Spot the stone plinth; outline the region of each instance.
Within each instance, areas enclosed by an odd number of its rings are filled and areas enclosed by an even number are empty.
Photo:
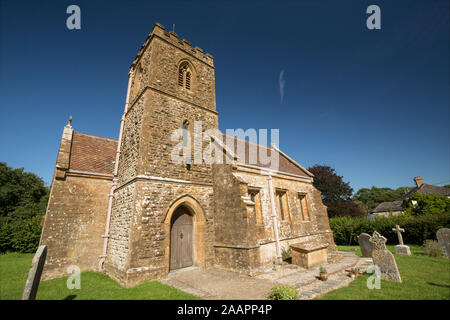
[[[318,244],[310,243],[297,243],[289,246],[292,248],[292,263],[300,266],[305,268],[309,268],[327,263],[327,247],[330,245],[327,243]]]
[[[405,245],[396,245],[395,248],[396,255],[397,254],[411,255],[410,249],[409,246]]]

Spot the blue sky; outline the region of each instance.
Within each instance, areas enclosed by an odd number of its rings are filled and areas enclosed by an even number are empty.
[[[216,98],[220,129],[280,128],[280,148],[306,168],[317,163],[331,165],[356,190],[363,187],[396,187],[413,185],[413,176],[421,175],[428,184],[450,184],[449,105],[449,1],[312,1],[204,1],[184,2],[174,1],[16,1],[0,1],[0,161],[39,174],[49,185],[52,176],[63,127],[72,114],[74,130],[117,139],[126,91],[128,69],[154,23],[158,22],[170,30],[175,23],[175,33],[214,56],[216,71]],[[66,7],[76,3],[81,9],[81,30],[68,30],[66,26]],[[381,30],[368,30],[366,26],[366,8],[373,3],[381,8]],[[281,103],[279,78],[283,69],[285,82],[284,97]]]

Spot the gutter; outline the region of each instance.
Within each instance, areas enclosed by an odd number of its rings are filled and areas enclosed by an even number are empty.
[[[267,175],[269,190],[271,203],[271,207],[273,226],[275,239],[276,249],[276,253],[277,261],[280,265],[282,261],[280,246],[280,244],[278,226],[278,221],[277,217],[276,206],[274,196],[274,192],[272,180],[272,175],[268,173],[268,177]]]
[[[120,129],[115,161],[113,182],[108,197],[109,197],[105,229],[105,233],[101,236],[104,239],[102,255],[101,254],[98,268],[100,272],[103,268],[103,265],[106,259],[107,248],[108,244],[110,224],[111,215],[114,192],[117,187],[118,183],[118,167],[119,159],[121,151],[121,145],[125,116],[128,110],[129,103],[131,82],[133,77],[133,69],[131,69],[128,75],[128,82],[126,98],[124,112],[121,119],[120,124]]]

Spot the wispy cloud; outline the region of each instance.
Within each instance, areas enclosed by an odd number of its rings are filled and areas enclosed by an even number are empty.
[[[284,93],[285,82],[284,75],[284,70],[281,70],[280,73],[279,78],[280,94],[281,103],[283,103]]]

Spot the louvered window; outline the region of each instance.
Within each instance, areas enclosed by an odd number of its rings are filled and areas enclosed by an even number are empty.
[[[183,62],[180,66],[178,72],[178,85],[185,88],[189,90],[191,90],[192,84],[192,72],[187,62]]]
[[[191,81],[191,74],[190,72],[186,72],[186,89],[189,89],[190,91]]]
[[[184,79],[183,72],[183,71],[180,67],[178,77],[178,82],[179,86],[183,87],[184,85],[183,77]]]

